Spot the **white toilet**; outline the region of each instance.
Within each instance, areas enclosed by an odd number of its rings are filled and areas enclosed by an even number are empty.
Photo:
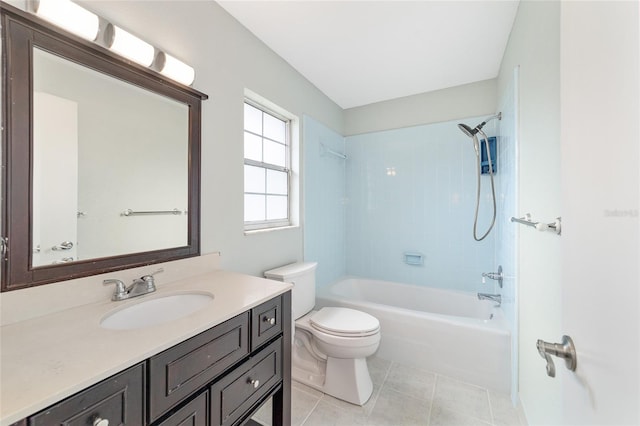
[[[293,379],[337,398],[359,405],[364,404],[372,394],[373,388],[366,361],[366,357],[373,355],[379,346],[380,338],[379,320],[366,313],[352,309],[336,307],[326,307],[314,312],[315,298],[315,271],[317,263],[294,263],[264,272],[265,278],[293,283],[292,296],[293,341],[292,356],[292,375]]]

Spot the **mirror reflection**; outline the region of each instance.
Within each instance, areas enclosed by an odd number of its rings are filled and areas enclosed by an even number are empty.
[[[33,48],[33,106],[32,261],[34,267],[184,246],[188,244],[188,226],[189,106],[90,69],[38,48]]]

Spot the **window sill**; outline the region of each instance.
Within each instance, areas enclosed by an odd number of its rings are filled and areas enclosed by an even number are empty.
[[[257,234],[267,233],[281,231],[286,230],[297,229],[301,227],[298,225],[291,225],[289,226],[284,226],[278,227],[266,228],[251,230],[245,230],[244,233],[245,236]]]

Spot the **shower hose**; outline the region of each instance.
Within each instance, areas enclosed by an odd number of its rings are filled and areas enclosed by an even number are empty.
[[[491,223],[487,231],[480,237],[477,236],[477,226],[480,200],[481,180],[481,167],[480,150],[476,149],[477,191],[475,212],[473,230],[473,236],[476,241],[481,241],[486,238],[494,226],[496,218],[496,199],[494,183],[493,166],[490,153],[490,149],[487,135],[481,130],[478,131],[484,138],[486,152],[489,165],[489,169],[493,206],[493,214]],[[473,135],[476,148],[479,145],[476,134]]]

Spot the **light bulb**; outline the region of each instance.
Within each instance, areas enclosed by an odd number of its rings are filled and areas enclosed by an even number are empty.
[[[154,59],[155,51],[153,46],[128,32],[117,26],[110,24],[112,33],[112,40],[109,48],[120,55],[146,67],[150,66]]]
[[[176,81],[188,86],[192,84],[195,78],[195,71],[193,68],[172,56],[163,52],[161,54],[165,61],[161,64],[160,73]]]
[[[36,14],[46,20],[72,33],[90,41],[94,41],[97,36],[99,28],[99,20],[98,16],[74,3],[68,0],[39,0],[34,6]]]

